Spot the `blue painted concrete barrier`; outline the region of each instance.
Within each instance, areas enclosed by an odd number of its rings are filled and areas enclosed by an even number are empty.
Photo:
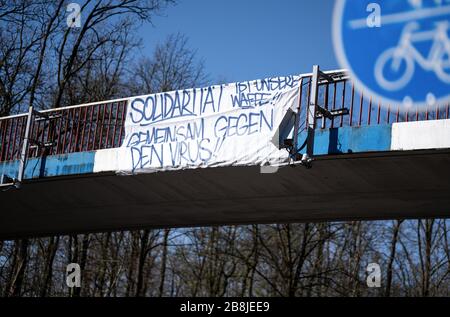
[[[24,177],[25,179],[29,179],[67,175],[72,175],[92,173],[94,169],[95,150],[90,152],[83,152],[57,155],[35,158],[31,158],[27,160]],[[0,163],[0,175],[6,175],[11,178],[17,178],[19,166],[19,160],[4,162]]]
[[[314,156],[356,153],[425,149],[441,148],[450,148],[450,119],[445,120],[435,120],[415,122],[397,123],[386,125],[380,125],[356,127],[342,127],[315,131]],[[96,173],[98,171],[109,171],[114,172],[113,168],[114,164],[106,164],[107,169],[95,168],[106,163],[113,163],[119,159],[117,155],[99,155],[99,153],[104,154],[110,151],[114,154],[115,149],[108,149],[89,152],[85,152],[56,155],[38,158],[32,158],[28,160],[25,171],[25,179],[31,179],[47,177]],[[19,160],[6,162],[0,162],[0,176],[5,175],[11,178],[18,178]],[[306,131],[299,134],[299,146],[306,140]]]
[[[389,151],[391,148],[391,125],[379,125],[377,126],[349,127],[334,128],[315,131],[314,148],[314,155],[343,154],[382,151]],[[306,138],[306,132],[302,132],[299,137],[299,144],[301,145]],[[304,150],[300,152],[304,153]]]

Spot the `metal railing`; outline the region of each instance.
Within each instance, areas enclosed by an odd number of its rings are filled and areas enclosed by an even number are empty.
[[[128,99],[117,100],[41,111],[46,117],[35,118],[31,125],[30,135],[31,145],[29,149],[28,157],[35,157],[43,155],[52,155],[88,151],[118,147],[121,143],[124,136],[124,124]],[[23,143],[23,138],[26,126],[27,114],[21,114],[7,117],[0,118],[0,161],[19,160]]]
[[[48,116],[32,121],[30,136],[33,145],[29,149],[28,157],[37,157],[43,155],[50,155],[71,153],[119,147],[124,137],[124,125],[128,98],[101,102],[40,111]],[[449,106],[442,108],[430,107],[424,112],[402,110],[392,107],[382,107],[380,103],[368,96],[358,93],[349,79],[343,79],[330,83],[319,84],[318,104],[328,110],[343,108],[349,108],[349,114],[329,120],[317,119],[316,129],[321,129],[348,126],[357,126],[387,124],[398,122],[443,119],[449,119]],[[27,114],[20,114],[11,116],[0,118],[0,162],[15,160],[20,158],[27,118]],[[311,74],[303,76],[303,83],[300,89],[301,98],[299,106],[302,126],[306,123],[306,115],[311,86]]]
[[[321,83],[319,86],[318,104],[328,110],[333,110],[341,108],[348,108],[350,114],[329,120],[319,120],[316,125],[316,128],[321,129],[348,126],[365,126],[403,122],[431,120],[445,119],[449,119],[450,104],[445,107],[429,106],[423,111],[419,111],[415,109],[406,110],[399,107],[389,105],[385,106],[370,96],[358,93],[351,81],[348,78],[331,83]],[[302,118],[306,118],[306,114],[311,86],[311,76],[308,76],[303,79],[303,85],[301,93],[300,109]]]

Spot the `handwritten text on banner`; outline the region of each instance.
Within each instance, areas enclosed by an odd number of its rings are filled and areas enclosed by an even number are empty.
[[[122,172],[149,172],[161,170],[238,165],[256,165],[271,164],[286,156],[286,151],[279,149],[273,138],[283,117],[289,108],[294,109],[298,101],[298,90],[300,78],[296,76],[289,76],[253,81],[191,89],[134,97],[129,101],[125,125],[125,138],[122,145],[123,154],[120,165]]]

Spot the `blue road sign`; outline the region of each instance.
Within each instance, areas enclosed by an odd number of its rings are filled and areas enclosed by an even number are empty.
[[[450,40],[449,36],[450,22],[450,0],[337,0],[334,11],[333,26],[333,38],[335,51],[339,62],[343,68],[348,69],[356,88],[380,100],[384,106],[392,105],[424,107],[428,105],[446,105],[450,100]]]

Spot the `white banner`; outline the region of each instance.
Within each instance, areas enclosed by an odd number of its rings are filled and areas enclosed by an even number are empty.
[[[119,170],[126,173],[152,172],[162,170],[239,165],[261,165],[274,164],[287,160],[287,151],[278,147],[277,129],[289,108],[295,109],[298,104],[299,76],[289,77],[278,77],[255,81],[221,85],[134,97],[129,102],[125,125],[125,137],[121,150]]]

